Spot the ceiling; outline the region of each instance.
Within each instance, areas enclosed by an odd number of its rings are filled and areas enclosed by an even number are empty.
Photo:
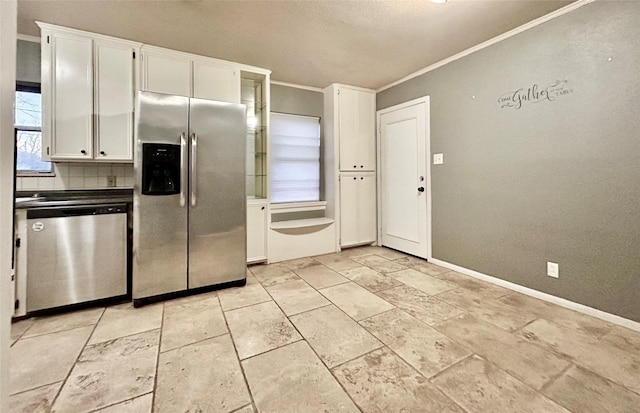
[[[428,0],[348,1],[248,1],[166,0],[162,1],[118,0],[18,0],[18,33],[39,36],[36,20],[270,69],[274,80],[321,88],[336,82],[377,89],[414,72],[562,7],[573,1],[515,0],[451,0],[444,4],[435,4]]]

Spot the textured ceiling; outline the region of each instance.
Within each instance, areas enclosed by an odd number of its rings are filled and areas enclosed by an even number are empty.
[[[36,20],[261,67],[272,70],[272,79],[320,88],[336,82],[376,89],[443,59],[544,15],[568,4],[573,1],[516,0],[452,0],[444,4],[435,4],[427,0],[405,1],[229,1],[183,0],[167,1],[19,0],[18,5],[18,33],[39,36]]]

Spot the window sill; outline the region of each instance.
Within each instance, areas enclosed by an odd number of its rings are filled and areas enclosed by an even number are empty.
[[[281,214],[297,212],[302,212],[315,211],[326,210],[326,201],[314,201],[310,202],[297,202],[291,203],[271,204],[270,209],[272,214]]]
[[[17,172],[16,175],[17,178],[22,178],[26,177],[30,178],[39,177],[54,177],[56,176],[55,172],[51,172],[45,173],[46,172],[41,173],[37,172]]]

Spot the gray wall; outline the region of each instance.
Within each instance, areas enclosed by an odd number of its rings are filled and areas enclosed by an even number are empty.
[[[431,98],[431,151],[444,153],[444,165],[432,166],[433,257],[640,322],[640,48],[640,2],[595,2],[423,75],[377,94],[377,108],[381,109],[425,95]],[[540,89],[565,79],[565,96],[551,92],[554,101],[525,102],[520,109],[500,106],[499,99],[503,94],[538,84]],[[546,277],[546,261],[559,262],[560,279]]]
[[[41,83],[41,75],[40,71],[41,61],[40,43],[21,40],[17,40],[17,56],[16,63],[17,69],[16,76],[16,80],[31,83]]]

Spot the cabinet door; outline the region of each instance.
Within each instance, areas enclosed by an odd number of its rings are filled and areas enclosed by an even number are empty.
[[[375,170],[375,94],[365,91],[361,91],[342,87],[339,91],[339,152],[340,158],[339,165],[341,171],[370,171]]]
[[[236,103],[240,103],[240,79],[239,70],[232,67],[227,67],[215,64],[215,62],[209,62],[203,59],[193,61],[194,85],[194,97],[198,98],[229,102]]]
[[[266,258],[266,204],[249,204],[247,207],[247,261],[249,262],[267,259]]]
[[[162,52],[142,49],[143,58],[143,90],[174,95],[187,96],[191,96],[191,60],[181,55]]]
[[[100,40],[95,43],[95,110],[96,116],[95,135],[96,159],[112,162],[117,161],[133,161],[133,113],[134,91],[134,61],[133,54],[135,49],[129,45],[121,43],[104,41]]]
[[[348,246],[360,243],[359,222],[359,177],[355,174],[342,174],[340,178],[340,246]]]
[[[92,127],[93,105],[93,67],[92,60],[93,43],[92,39],[66,34],[56,34],[51,35],[52,46],[50,55],[51,61],[51,78],[44,80],[43,87],[50,87],[48,95],[51,100],[51,141],[52,147],[51,160],[90,160],[93,156],[93,135]]]
[[[376,196],[376,177],[375,173],[369,173],[358,176],[358,224],[359,242],[363,243],[376,241],[377,228],[376,223],[377,223],[376,208],[377,203]]]

